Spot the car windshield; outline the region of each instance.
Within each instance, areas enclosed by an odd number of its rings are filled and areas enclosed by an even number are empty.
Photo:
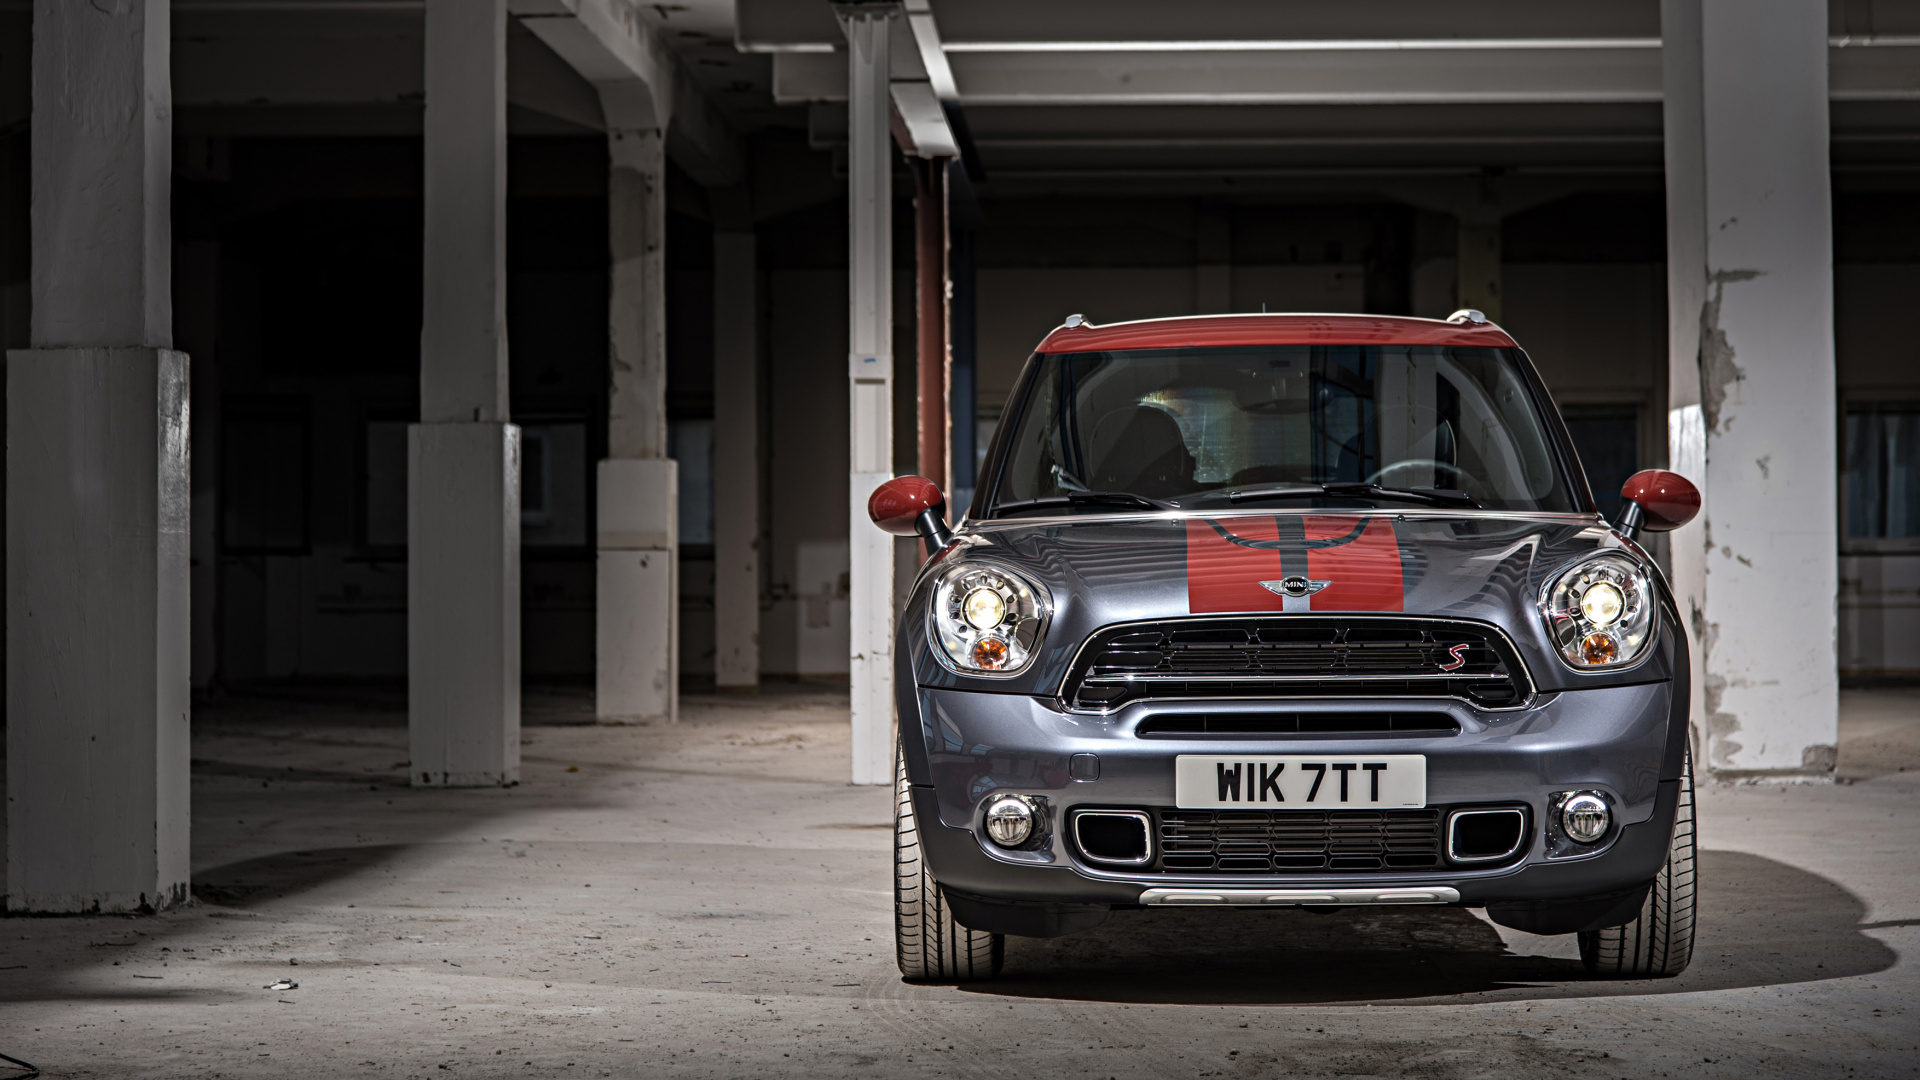
[[[1287,345],[1136,350],[1038,355],[1002,450],[989,516],[1071,506],[1112,510],[1133,507],[1313,506],[1402,503],[1561,513],[1577,509],[1521,372],[1516,350],[1489,348]]]

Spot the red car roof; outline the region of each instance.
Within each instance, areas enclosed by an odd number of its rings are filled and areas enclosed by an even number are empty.
[[[1493,324],[1474,324],[1405,317],[1329,314],[1247,314],[1150,319],[1096,326],[1089,324],[1054,329],[1037,349],[1043,353],[1219,346],[1315,344],[1456,346],[1463,347],[1512,347],[1516,344],[1506,332]]]

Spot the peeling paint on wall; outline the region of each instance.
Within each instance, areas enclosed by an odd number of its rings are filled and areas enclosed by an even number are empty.
[[[1692,613],[1692,622],[1702,651],[1704,675],[1703,686],[1705,706],[1705,732],[1709,767],[1713,769],[1735,768],[1734,759],[1745,747],[1731,737],[1740,731],[1738,716],[1721,710],[1722,698],[1729,680],[1711,670],[1710,660],[1719,632],[1719,624],[1707,621],[1697,606]]]
[[[1708,278],[1712,296],[1703,304],[1700,325],[1700,344],[1698,358],[1703,411],[1708,431],[1720,432],[1720,412],[1731,385],[1745,378],[1745,371],[1734,363],[1735,352],[1720,324],[1720,311],[1725,283],[1753,280],[1763,275],[1763,271],[1747,270],[1712,271]]]

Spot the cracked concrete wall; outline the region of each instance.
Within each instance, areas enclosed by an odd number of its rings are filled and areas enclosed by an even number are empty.
[[[1674,576],[1695,648],[1695,744],[1706,766],[1721,772],[1830,773],[1837,739],[1836,610],[1837,583],[1835,382],[1825,7],[1814,0],[1667,0],[1663,5],[1667,125],[1670,333],[1670,452],[1675,467],[1699,483],[1705,500],[1699,519],[1674,537]]]

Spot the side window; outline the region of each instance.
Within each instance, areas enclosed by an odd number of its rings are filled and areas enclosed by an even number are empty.
[[[1011,432],[1018,439],[1006,448],[1006,464],[1001,468],[1002,486],[995,494],[997,504],[1059,494],[1063,490],[1055,470],[1062,467],[1055,437],[1055,424],[1027,420]],[[1064,364],[1051,364],[1035,384],[1025,405],[1026,416],[1045,417],[1053,415],[1059,408],[1060,397],[1059,374]]]

